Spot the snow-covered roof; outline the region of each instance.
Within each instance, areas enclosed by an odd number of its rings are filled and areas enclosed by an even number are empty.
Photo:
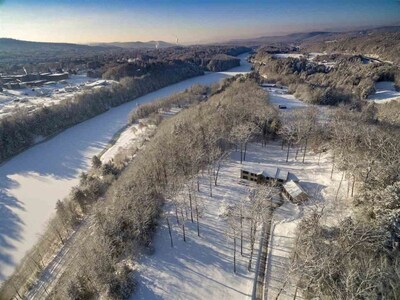
[[[283,184],[283,186],[287,193],[293,198],[297,198],[297,197],[302,195],[307,196],[307,195],[303,188],[297,183],[291,180],[290,180]]]
[[[289,180],[298,181],[298,179],[295,175],[288,171],[280,168],[274,167],[266,167],[266,168],[262,170],[252,167],[246,167],[241,170],[246,171],[254,174],[261,175],[267,178],[279,179],[280,180],[285,181]]]

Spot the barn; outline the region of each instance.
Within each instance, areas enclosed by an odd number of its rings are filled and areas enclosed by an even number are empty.
[[[290,180],[283,184],[283,186],[282,193],[291,201],[294,203],[301,203],[307,200],[308,199],[308,195],[300,185],[299,183],[291,180]]]

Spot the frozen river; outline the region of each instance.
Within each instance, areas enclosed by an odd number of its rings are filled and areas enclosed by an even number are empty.
[[[96,117],[68,129],[49,140],[33,147],[9,160],[0,166],[0,282],[12,273],[16,265],[37,240],[45,225],[54,211],[56,201],[67,196],[71,188],[79,183],[79,174],[89,168],[91,157],[101,152],[111,139],[113,135],[126,125],[129,114],[138,104],[147,103],[183,90],[195,84],[211,84],[240,73],[250,72],[251,66],[246,60],[247,54],[239,56],[241,60],[241,66],[224,72],[210,73],[189,79],[148,94],[133,101],[112,109]]]

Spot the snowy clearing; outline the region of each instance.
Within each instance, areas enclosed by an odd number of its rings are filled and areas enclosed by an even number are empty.
[[[279,87],[267,87],[263,89],[268,92],[270,101],[274,106],[285,105],[289,111],[291,109],[305,108],[309,105],[308,104],[295,98],[294,95],[288,93],[288,91],[287,87],[277,88]]]
[[[12,273],[16,265],[37,240],[48,220],[54,211],[56,201],[67,196],[71,188],[79,183],[79,174],[89,168],[91,158],[101,152],[117,132],[126,126],[130,112],[140,104],[150,102],[184,90],[195,84],[211,84],[241,72],[250,72],[251,65],[246,60],[248,54],[242,54],[241,59],[241,66],[230,70],[232,72],[212,73],[192,78],[150,93],[133,101],[111,109],[104,113],[91,119],[67,129],[53,138],[31,148],[0,165],[0,282]]]
[[[375,85],[376,92],[368,97],[368,100],[373,101],[376,103],[383,103],[388,102],[394,100],[400,101],[400,91],[396,91],[395,87],[394,82],[388,81],[383,81],[381,82],[377,82]]]
[[[343,181],[338,200],[334,201],[341,175],[334,173],[333,179],[330,179],[332,157],[327,153],[323,154],[318,165],[318,155],[307,153],[305,163],[294,159],[296,148],[291,149],[289,162],[286,162],[286,148],[282,150],[280,142],[272,142],[263,147],[259,144],[249,144],[245,162],[241,165],[238,153],[233,153],[230,160],[221,169],[218,186],[214,188],[212,198],[208,196],[208,188],[206,184],[202,184],[200,195],[204,202],[204,213],[200,220],[201,238],[197,237],[196,224],[187,219],[187,242],[182,242],[182,228],[177,226],[173,207],[170,201],[164,208],[164,214],[168,216],[171,224],[174,248],[171,248],[166,220],[162,218],[154,239],[154,254],[144,255],[139,262],[138,275],[139,286],[131,299],[250,299],[253,286],[254,272],[248,272],[245,265],[248,254],[247,240],[245,244],[244,258],[238,255],[239,263],[238,273],[233,275],[233,242],[225,234],[229,228],[225,220],[220,216],[227,206],[236,203],[248,193],[248,187],[239,184],[240,168],[254,168],[279,167],[292,172],[299,177],[301,185],[314,200],[310,200],[299,206],[287,201],[274,212],[267,266],[267,277],[266,282],[268,299],[274,299],[287,277],[289,270],[290,250],[294,247],[296,226],[304,214],[317,206],[325,206],[328,213],[327,223],[332,223],[338,220],[337,215],[329,215],[330,211],[335,211],[337,206],[341,205],[345,214],[346,202],[343,195],[347,181]],[[293,299],[293,285],[289,283],[281,294],[282,299]]]
[[[301,58],[305,56],[303,54],[295,53],[279,53],[277,54],[273,54],[272,57],[277,58],[290,58],[288,57],[295,58]]]

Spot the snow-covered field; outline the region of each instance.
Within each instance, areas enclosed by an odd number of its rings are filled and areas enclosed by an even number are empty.
[[[109,80],[98,80],[90,78],[85,75],[71,75],[69,79],[63,80],[50,84],[46,84],[40,87],[30,88],[26,88],[15,90],[4,89],[0,94],[0,118],[9,114],[12,114],[17,108],[24,108],[33,111],[37,107],[43,105],[47,106],[57,104],[62,101],[71,98],[75,95],[103,86],[110,85],[117,82]]]
[[[395,87],[394,86],[394,82],[388,81],[383,81],[381,82],[377,82],[375,86],[376,92],[368,97],[368,100],[373,101],[376,103],[383,103],[388,102],[394,100],[400,101],[400,91],[396,91]]]
[[[53,138],[31,148],[0,165],[0,281],[4,280],[14,269],[16,265],[37,240],[47,221],[54,211],[56,201],[65,197],[73,186],[77,185],[79,180],[79,174],[89,168],[92,156],[100,153],[108,144],[114,135],[126,125],[129,114],[138,104],[150,102],[183,90],[195,84],[211,84],[236,74],[250,71],[251,66],[246,60],[248,54],[240,55],[242,66],[233,69],[229,72],[213,73],[189,79],[148,94],[133,101],[111,109],[105,113],[68,129]]]
[[[220,216],[225,207],[237,203],[248,194],[248,187],[239,184],[240,170],[243,167],[262,169],[275,166],[293,172],[300,180],[300,184],[313,199],[300,206],[291,203],[286,200],[284,204],[274,212],[267,271],[268,299],[274,299],[285,281],[290,268],[290,252],[295,244],[295,233],[296,227],[302,216],[316,206],[326,205],[325,211],[333,211],[337,205],[343,205],[347,182],[343,181],[341,191],[336,202],[335,197],[340,180],[340,174],[335,173],[331,181],[330,174],[332,160],[330,154],[323,154],[318,165],[318,154],[307,153],[305,163],[294,159],[296,149],[291,149],[289,162],[286,162],[286,148],[282,150],[279,142],[271,142],[265,148],[258,144],[249,144],[245,162],[241,166],[238,153],[233,153],[230,160],[222,168],[218,186],[214,189],[212,198],[208,196],[208,187],[202,184],[200,195],[204,204],[204,213],[200,220],[201,237],[197,237],[196,226],[187,220],[187,243],[182,241],[182,230],[176,223],[174,210],[169,203],[164,209],[164,214],[170,218],[174,247],[170,247],[170,239],[165,218],[162,218],[154,240],[154,254],[144,255],[139,263],[138,276],[139,285],[132,299],[241,299],[250,298],[254,279],[254,272],[247,272],[246,265],[249,250],[246,241],[244,257],[238,255],[239,261],[238,273],[233,275],[233,241],[225,236],[229,228],[225,219]],[[294,289],[292,283],[287,283],[279,299],[293,299]],[[332,217],[328,222],[335,222]]]

